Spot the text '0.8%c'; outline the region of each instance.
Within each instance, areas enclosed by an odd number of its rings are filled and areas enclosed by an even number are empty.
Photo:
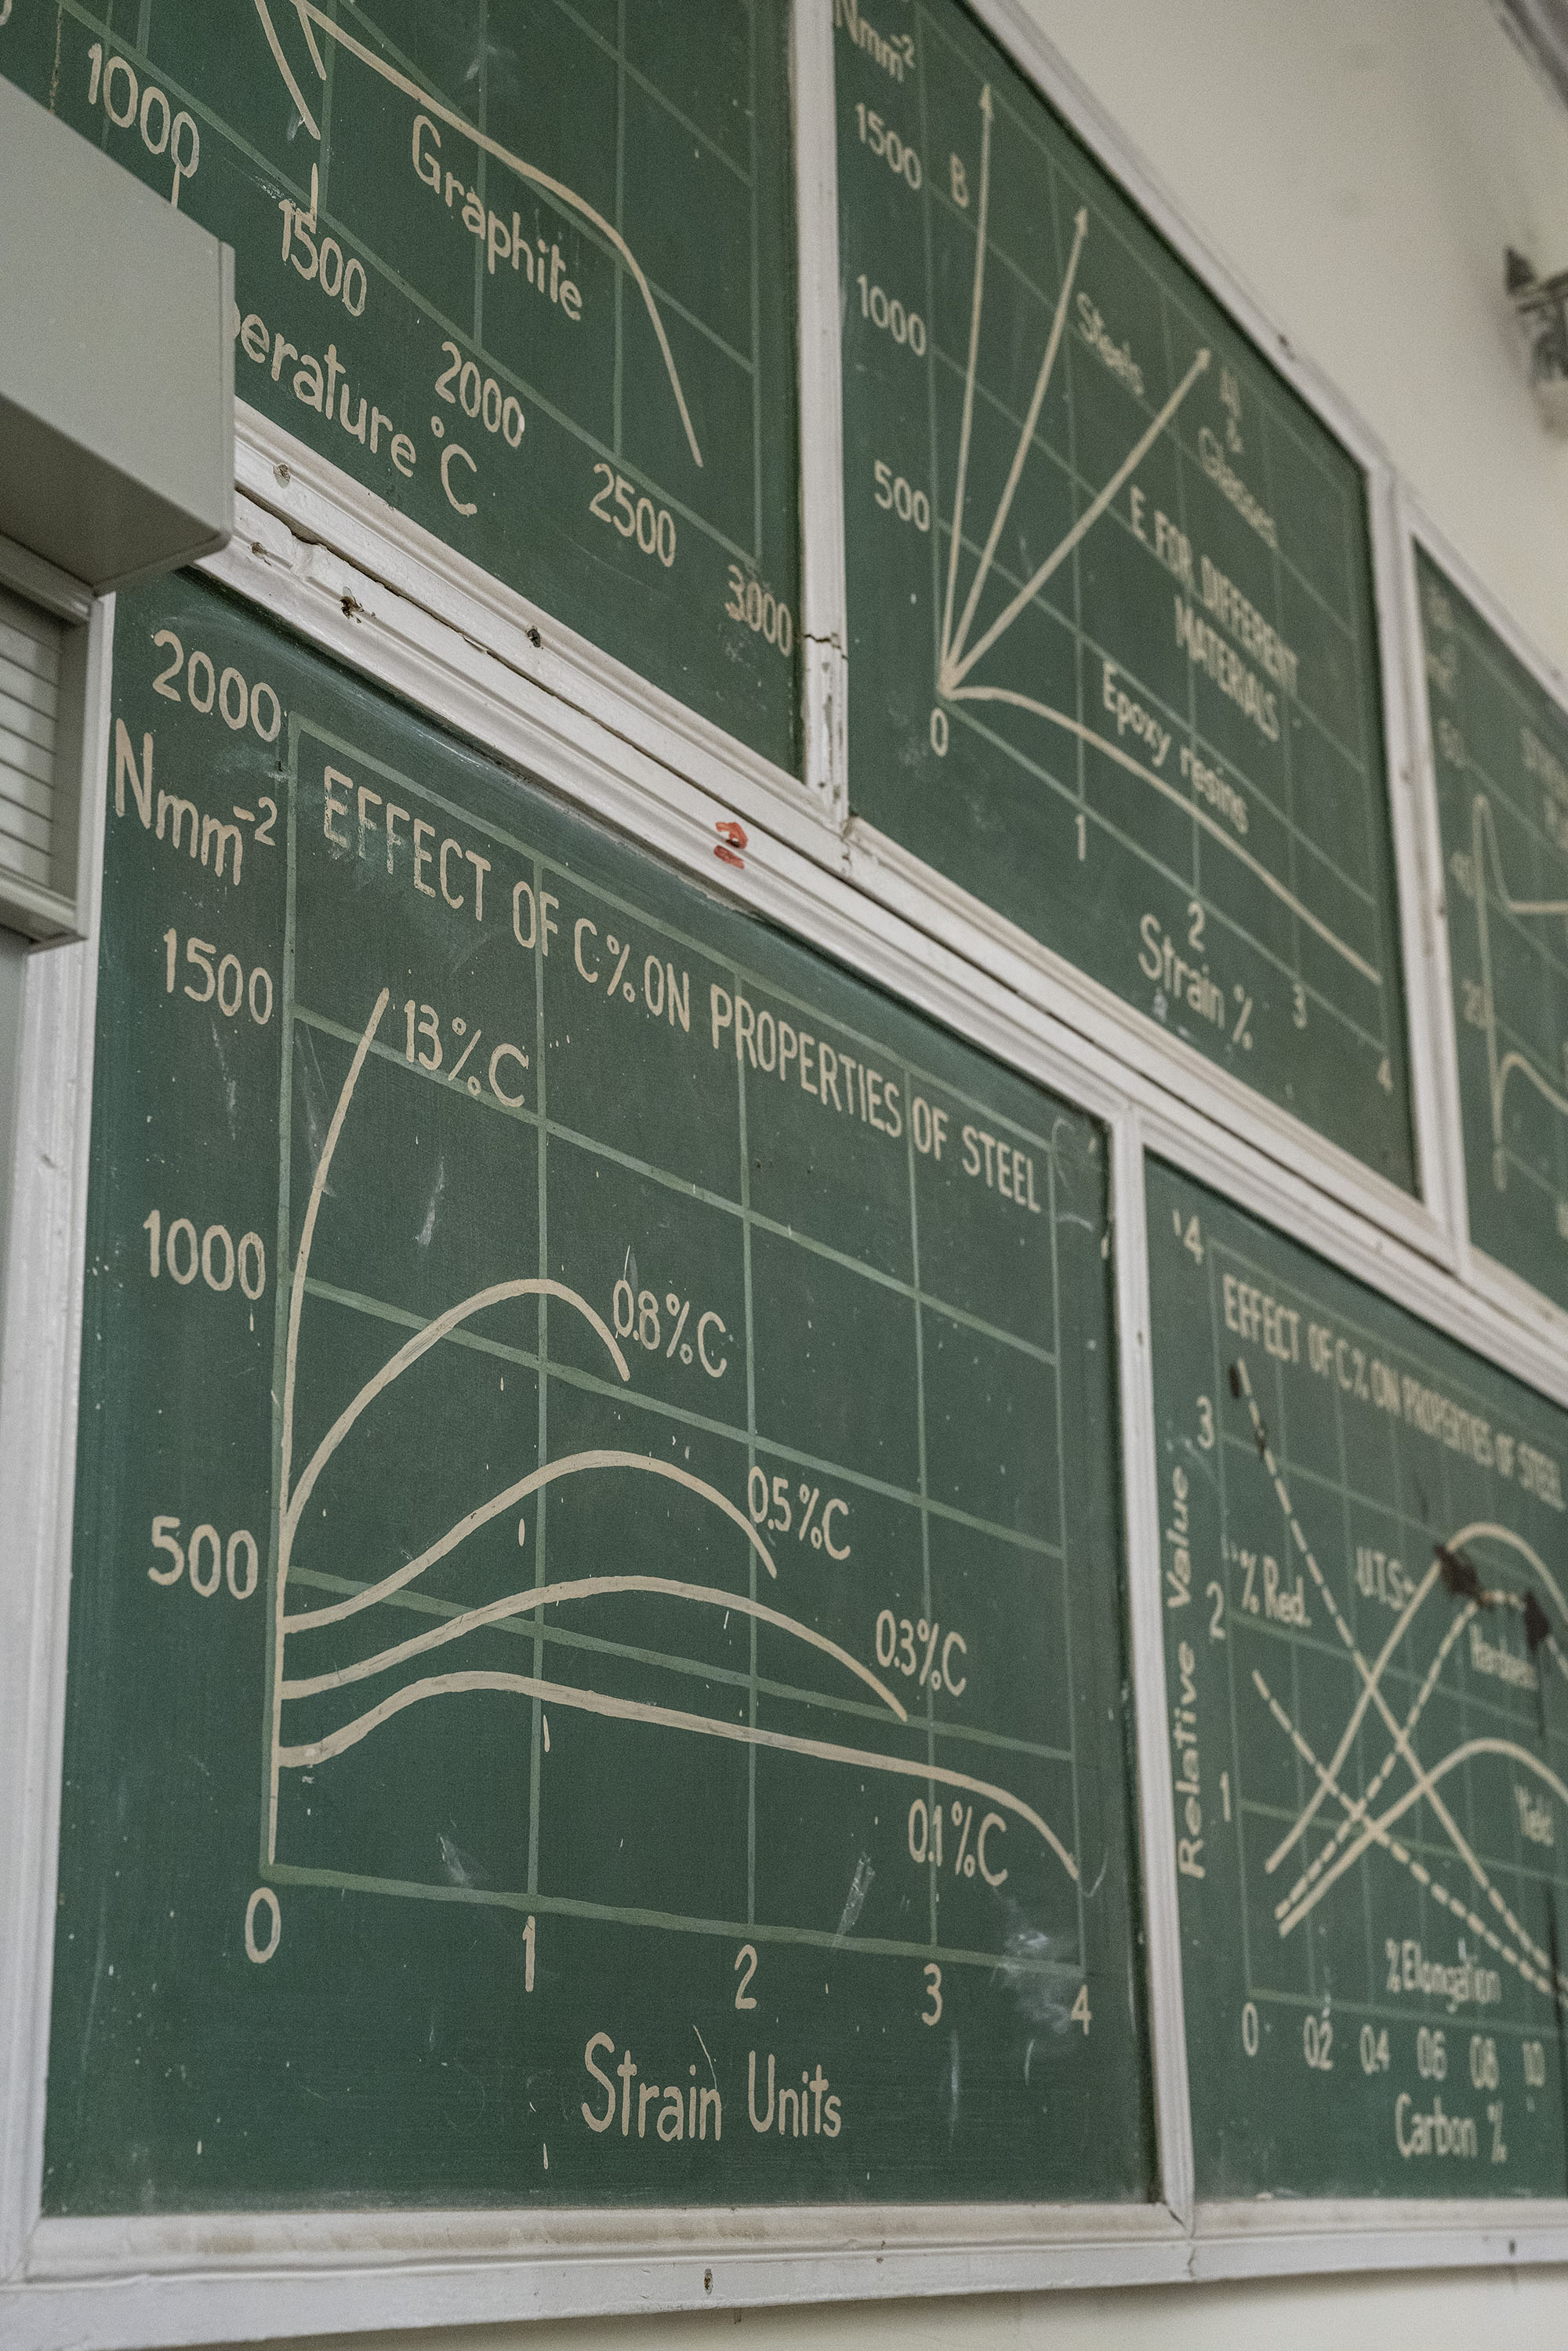
[[[448,1083],[458,1081],[483,1041],[483,1030],[461,1017],[450,1017],[444,1024],[434,1008],[409,998],[403,1007],[406,1028],[404,1059],[433,1075],[443,1072]],[[467,1074],[465,1081],[469,1094],[478,1099],[486,1090],[479,1071],[486,1074],[490,1092],[502,1107],[514,1110],[522,1107],[526,1095],[520,1074],[529,1067],[527,1050],[505,1040],[479,1056],[477,1067]],[[448,1060],[449,1044],[456,1058]]]
[[[712,1309],[702,1312],[687,1335],[691,1307],[674,1291],[665,1293],[663,1316],[657,1293],[646,1289],[637,1290],[624,1275],[615,1284],[612,1300],[613,1323],[617,1338],[634,1342],[647,1352],[690,1367],[696,1361],[711,1379],[721,1379],[729,1365],[725,1345],[728,1336],[721,1316]]]

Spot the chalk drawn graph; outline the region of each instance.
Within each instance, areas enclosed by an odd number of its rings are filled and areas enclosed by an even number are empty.
[[[1256,1694],[1316,1784],[1263,1863],[1272,1877],[1304,1842],[1325,1805],[1338,1810],[1333,1831],[1275,1902],[1272,1916],[1281,1940],[1300,1928],[1337,1884],[1375,1847],[1409,1873],[1423,1893],[1484,1943],[1527,1985],[1555,2004],[1568,1993],[1568,1974],[1511,1908],[1458,1821],[1441,1784],[1458,1771],[1493,1761],[1527,1773],[1548,1788],[1568,1811],[1568,1787],[1533,1748],[1516,1739],[1490,1735],[1462,1739],[1434,1764],[1424,1763],[1414,1743],[1416,1731],[1467,1628],[1481,1612],[1502,1608],[1521,1615],[1531,1658],[1550,1661],[1568,1681],[1562,1636],[1568,1632],[1568,1603],[1556,1578],[1531,1544],[1499,1522],[1476,1520],[1441,1541],[1374,1658],[1364,1654],[1321,1569],[1295,1511],[1260,1416],[1246,1362],[1235,1366],[1256,1448],[1304,1566],[1362,1686],[1330,1755],[1323,1759],[1259,1669],[1250,1674]],[[1420,1623],[1430,1630],[1444,1597],[1460,1602],[1441,1631],[1416,1691],[1402,1716],[1389,1701],[1385,1681]],[[1455,1893],[1396,1833],[1397,1824],[1424,1802],[1437,1822],[1469,1890]],[[1369,1713],[1380,1719],[1391,1744],[1358,1797],[1344,1783],[1347,1762]],[[1498,1547],[1524,1578],[1525,1589],[1484,1585],[1468,1552],[1477,1544]],[[1391,1778],[1403,1768],[1408,1783],[1376,1809]]]
[[[296,1395],[310,1257],[337,1148],[390,997],[383,987],[359,1040],[314,1169],[289,1293],[283,1366],[277,1561],[274,1582],[267,1850],[268,1865],[277,1864],[279,1794],[284,1773],[314,1771],[367,1739],[411,1706],[497,1691],[602,1717],[810,1758],[823,1763],[943,1786],[991,1803],[1033,1831],[1076,1885],[1077,1860],[1042,1815],[1007,1788],[931,1760],[788,1733],[522,1673],[454,1668],[419,1672],[424,1660],[492,1625],[636,1593],[697,1608],[722,1608],[771,1626],[831,1662],[872,1692],[894,1725],[907,1725],[908,1712],[893,1690],[855,1656],[810,1625],[740,1591],[632,1572],[579,1575],[520,1588],[347,1664],[316,1674],[290,1674],[289,1641],[385,1604],[483,1528],[556,1481],[576,1477],[650,1476],[674,1483],[733,1524],[770,1579],[778,1579],[774,1559],[747,1515],[714,1485],[675,1463],[620,1449],[587,1448],[540,1464],[477,1503],[415,1556],[342,1599],[320,1607],[289,1608],[289,1577],[304,1510],[324,1472],[367,1412],[423,1356],[489,1307],[525,1296],[549,1297],[582,1318],[598,1337],[622,1383],[632,1373],[614,1334],[587,1301],[562,1282],[530,1275],[491,1283],[434,1318],[401,1346],[340,1411],[297,1477],[294,1473]],[[392,1682],[386,1694],[312,1740],[286,1736],[287,1708],[378,1681]]]
[[[1469,878],[1474,903],[1480,982],[1479,1010],[1487,1045],[1494,1184],[1499,1192],[1507,1188],[1508,1166],[1504,1117],[1508,1080],[1518,1072],[1561,1117],[1568,1118],[1568,1094],[1550,1081],[1530,1056],[1514,1045],[1500,1050],[1489,893],[1494,890],[1499,909],[1518,925],[1533,918],[1568,919],[1568,898],[1535,899],[1512,896],[1507,885],[1493,810],[1486,793],[1477,792],[1471,803],[1471,846]]]
[[[1003,705],[1025,711],[1078,737],[1182,810],[1207,839],[1218,843],[1301,923],[1375,987],[1382,984],[1378,969],[1329,925],[1301,896],[1187,793],[1071,713],[1019,690],[974,678],[974,674],[1104,514],[1211,366],[1212,350],[1205,345],[1112,474],[1040,564],[972,643],[971,632],[1028,460],[1063,339],[1072,291],[1089,233],[1089,211],[1081,205],[1045,347],[1010,465],[961,610],[954,620],[964,533],[978,359],[984,314],[992,138],[996,107],[988,83],[980,91],[981,157],[967,350],[936,675],[937,705]]]
[[[312,0],[291,0],[317,76],[325,84],[328,68],[316,35],[317,27],[331,41],[410,99],[422,112],[434,116],[514,174],[586,222],[613,250],[634,280],[656,337],[694,464],[702,467],[702,454],[660,309],[646,276],[622,233],[578,193],[494,140],[358,38]],[[254,0],[271,53],[307,134],[319,145],[321,130],[279,37],[268,0]],[[312,203],[305,225],[314,228],[317,208],[318,168],[312,165]]]

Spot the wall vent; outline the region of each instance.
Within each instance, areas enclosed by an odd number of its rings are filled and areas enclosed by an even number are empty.
[[[54,615],[0,589],[0,874],[47,889],[58,888],[55,872],[55,803],[59,732],[63,625]]]

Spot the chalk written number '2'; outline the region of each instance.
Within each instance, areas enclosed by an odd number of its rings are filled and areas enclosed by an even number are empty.
[[[665,569],[673,567],[676,549],[676,529],[674,517],[666,509],[657,508],[646,495],[636,496],[633,485],[607,464],[601,462],[594,465],[594,475],[604,476],[602,485],[590,502],[590,513],[612,527],[624,539],[635,539],[642,553],[655,555]],[[611,512],[610,500],[613,499],[615,512]]]

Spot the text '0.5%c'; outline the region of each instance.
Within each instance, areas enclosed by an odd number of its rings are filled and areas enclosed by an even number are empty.
[[[748,1473],[747,1497],[750,1515],[755,1525],[779,1536],[793,1532],[797,1541],[826,1552],[837,1562],[851,1556],[847,1524],[849,1507],[841,1498],[832,1497],[819,1510],[821,1489],[802,1480],[792,1501],[787,1475],[775,1475],[770,1483],[762,1468],[754,1466]]]
[[[492,1046],[487,1055],[480,1051],[485,1032],[461,1017],[449,1017],[444,1023],[433,1007],[410,998],[406,1002],[404,1059],[433,1075],[443,1074],[448,1083],[463,1080],[470,1095],[477,1099],[485,1092],[484,1071],[492,1095],[505,1108],[518,1109],[526,1100],[522,1074],[529,1067],[527,1050],[507,1040]],[[464,1078],[464,1072],[477,1051],[476,1067]]]

